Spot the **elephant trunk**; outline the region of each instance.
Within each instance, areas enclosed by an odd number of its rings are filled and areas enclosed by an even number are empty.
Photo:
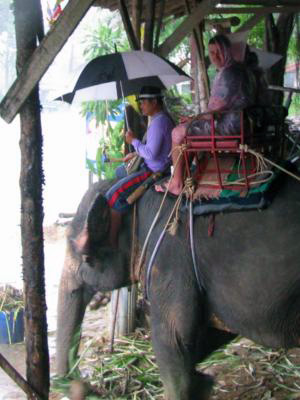
[[[56,371],[58,375],[66,375],[72,367],[77,355],[80,339],[81,326],[83,319],[86,307],[93,294],[91,291],[88,295],[84,290],[84,286],[79,284],[78,280],[75,279],[75,274],[65,264],[65,267],[60,281],[58,301],[57,318],[56,349]]]

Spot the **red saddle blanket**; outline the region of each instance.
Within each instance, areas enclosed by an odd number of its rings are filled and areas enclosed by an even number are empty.
[[[241,166],[236,157],[232,156],[221,157],[218,161],[219,163],[221,179],[223,187],[220,187],[219,182],[218,172],[216,168],[214,159],[210,158],[204,168],[202,168],[200,172],[196,173],[196,188],[193,197],[194,200],[209,199],[213,199],[220,198],[221,194],[226,189],[227,183],[230,187],[234,182],[242,182],[239,186],[239,184],[234,189],[239,197],[247,196],[248,191],[243,183],[245,180],[245,176],[242,172]],[[264,171],[261,169],[259,174],[254,174],[255,171],[251,171],[251,167],[248,166],[249,173],[247,173],[247,179],[251,184],[251,188],[254,188],[260,185],[263,179],[270,177],[270,173],[268,175],[265,169],[266,175],[264,175]]]

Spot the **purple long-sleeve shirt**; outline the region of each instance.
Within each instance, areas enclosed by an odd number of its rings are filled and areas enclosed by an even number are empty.
[[[172,139],[171,134],[174,124],[170,117],[164,112],[159,112],[153,116],[147,131],[147,140],[145,145],[139,139],[133,139],[132,144],[135,150],[144,160],[146,165],[152,172],[164,171],[171,162],[170,155]]]

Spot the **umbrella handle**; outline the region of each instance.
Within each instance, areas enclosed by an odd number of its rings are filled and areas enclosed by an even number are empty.
[[[120,81],[120,85],[122,97],[124,105],[125,119],[127,127],[127,129],[131,130],[130,129],[128,121],[127,110],[126,111],[125,99],[123,90],[122,81]],[[130,145],[129,146],[130,151],[133,151],[133,147],[134,146]]]
[[[123,90],[122,81],[120,81],[120,85],[122,97],[124,105],[125,117],[126,124],[128,129],[130,129],[128,122],[128,118],[126,109],[125,100],[124,94]]]

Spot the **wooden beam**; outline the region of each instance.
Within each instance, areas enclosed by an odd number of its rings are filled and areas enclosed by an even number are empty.
[[[241,4],[247,5],[268,6],[273,6],[280,5],[284,6],[291,5],[291,6],[299,4],[299,0],[243,0],[245,1],[239,0],[221,0],[220,3],[225,5],[228,4],[232,5],[236,4],[240,6]]]
[[[210,14],[213,9],[218,2],[217,0],[203,0],[193,11],[193,13],[184,20],[181,24],[159,47],[157,53],[162,56],[166,57],[187,35],[191,33],[194,28],[209,14]]]
[[[10,361],[6,360],[4,356],[0,353],[0,366],[13,381],[27,394],[29,399],[33,399],[42,400],[42,397],[38,395],[25,379],[22,376],[9,362]]]
[[[300,93],[300,89],[298,88],[287,87],[274,85],[268,85],[268,87],[270,90],[274,90],[287,92],[291,92]]]
[[[0,115],[6,122],[10,123],[18,113],[22,105],[46,71],[71,34],[87,11],[94,0],[70,0],[65,7],[62,14],[34,52],[7,93],[0,104]]]
[[[205,19],[204,22],[205,29],[210,29],[214,27],[216,25],[221,26],[224,28],[231,28],[232,26],[236,26],[240,24],[240,18],[239,18],[235,16],[234,17],[222,18],[213,18]]]
[[[127,36],[131,49],[135,50],[139,50],[141,48],[140,47],[133,29],[130,19],[127,7],[124,0],[119,0],[119,8],[122,19],[125,29]]]
[[[267,13],[263,8],[260,13],[257,13],[253,16],[248,19],[242,26],[238,28],[236,32],[241,32],[252,31],[250,30],[262,20],[260,19],[263,19]]]
[[[290,13],[294,12],[295,13],[300,11],[300,5],[295,6],[267,7],[244,7],[238,8],[240,7],[222,8],[223,7],[215,8],[212,12],[211,10],[210,14],[260,14],[263,9],[265,14],[274,13]]]

